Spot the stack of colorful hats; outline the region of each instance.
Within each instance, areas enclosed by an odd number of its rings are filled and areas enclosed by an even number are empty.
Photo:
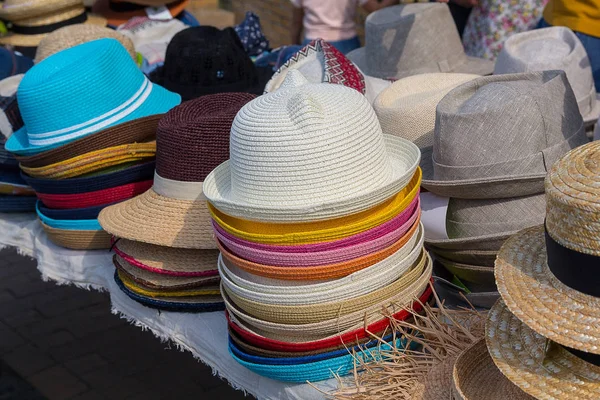
[[[431,260],[423,247],[423,229],[420,223],[419,188],[421,178],[419,149],[408,141],[383,134],[372,108],[362,93],[345,86],[308,82],[299,71],[291,70],[279,90],[257,98],[242,108],[235,118],[231,131],[230,158],[207,176],[204,187],[220,252],[218,267],[221,278],[221,289],[229,317],[229,349],[234,359],[254,372],[275,379],[293,382],[317,381],[352,372],[356,357],[364,360],[380,356],[380,350],[406,344],[389,327],[389,315],[407,319],[407,308],[415,301],[426,302],[430,294]],[[384,338],[383,342],[376,340],[372,333]],[[351,355],[345,347],[356,349]]]
[[[23,178],[35,191],[39,200],[36,210],[43,227],[51,240],[60,246],[76,249],[110,248],[110,236],[102,230],[97,220],[98,213],[106,205],[125,200],[143,192],[151,186],[154,172],[155,140],[156,126],[160,115],[180,103],[180,96],[150,82],[138,68],[128,52],[116,39],[100,39],[63,50],[43,60],[26,73],[19,86],[17,94],[24,125],[7,140],[6,147],[19,160]]]
[[[13,131],[21,128],[23,123],[17,103],[16,96],[17,88],[23,76],[24,75],[20,74],[3,79],[0,83],[0,212],[33,212],[35,209],[36,198],[35,193],[20,176],[18,162],[12,155],[5,150],[5,145],[6,139],[12,135]]]
[[[226,93],[206,96],[186,102],[167,113],[159,122],[157,132],[157,150],[156,171],[152,188],[141,195],[125,202],[105,208],[97,219],[105,230],[116,237],[114,262],[116,269],[115,280],[120,289],[133,299],[147,306],[160,309],[187,312],[200,312],[222,310],[224,306],[220,295],[217,265],[218,251],[213,237],[210,217],[203,191],[203,182],[210,171],[229,157],[229,134],[234,117],[243,105],[256,96],[244,93]]]
[[[600,399],[600,331],[596,328],[600,322],[599,302],[600,286],[597,271],[600,249],[599,222],[600,210],[600,143],[594,142],[571,151],[557,162],[548,173],[545,185],[548,208],[544,225],[524,230],[510,238],[501,248],[495,267],[498,288],[502,297],[490,311],[486,325],[486,340],[463,353],[454,370],[455,397],[461,399]],[[487,379],[493,370],[501,379]]]
[[[494,283],[493,262],[500,247],[509,236],[520,230],[543,222],[545,210],[543,191],[543,180],[552,163],[569,150],[587,142],[582,119],[572,90],[564,72],[560,71],[541,72],[481,77],[464,83],[447,93],[437,105],[432,150],[422,159],[423,187],[430,192],[421,195],[427,246],[438,262],[436,288],[449,304],[464,304],[464,294],[473,305],[488,308],[493,305],[498,296]]]

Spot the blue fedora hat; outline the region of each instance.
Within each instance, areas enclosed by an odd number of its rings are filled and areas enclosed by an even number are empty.
[[[62,146],[78,139],[92,135],[99,135],[110,128],[140,118],[166,112],[181,102],[180,96],[150,82],[133,61],[125,48],[116,40],[107,38],[89,42],[58,52],[31,68],[25,75],[18,88],[17,97],[24,125],[10,137],[6,143],[6,150],[19,155],[33,155]]]
[[[154,177],[155,161],[151,161],[108,173],[103,175],[78,178],[62,179],[64,180],[32,178],[21,171],[21,176],[37,193],[52,194],[77,194],[113,188],[119,186],[141,181],[150,180]]]

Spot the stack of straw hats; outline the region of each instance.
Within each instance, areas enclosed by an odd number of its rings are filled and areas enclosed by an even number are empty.
[[[0,212],[31,212],[35,210],[36,197],[34,192],[20,176],[18,162],[12,155],[5,150],[5,145],[6,139],[12,135],[13,131],[21,128],[23,123],[16,100],[16,92],[23,75],[22,74],[3,79],[0,83]]]
[[[106,19],[95,15],[87,14],[82,0],[5,0],[0,8],[0,20],[9,21],[9,33],[0,37],[0,44],[6,44],[19,47],[30,48],[35,48],[46,35],[62,27],[77,24],[87,24],[101,26],[106,26]]]
[[[598,224],[600,213],[599,195],[600,179],[600,143],[594,142],[573,150],[558,161],[548,174],[545,184],[548,207],[545,224],[524,230],[513,236],[502,246],[496,262],[496,281],[502,298],[490,311],[486,324],[486,345],[480,344],[463,355],[466,364],[476,365],[476,368],[462,368],[459,364],[454,371],[457,399],[505,399],[501,395],[509,391],[520,394],[516,399],[600,399],[600,335],[597,327],[600,322],[599,306],[600,286],[597,271],[600,243]],[[491,381],[484,385],[477,381],[482,369],[492,370],[498,368],[507,379]],[[480,386],[479,397],[467,395],[476,392],[476,386]]]
[[[19,160],[23,178],[34,189],[39,200],[36,209],[42,225],[51,240],[61,246],[74,249],[89,249],[110,248],[110,236],[102,230],[97,220],[98,212],[107,205],[125,200],[143,192],[151,186],[154,167],[156,125],[161,115],[180,103],[180,97],[149,81],[140,71],[126,49],[116,39],[100,39],[65,49],[43,60],[26,73],[19,86],[17,94],[24,126],[13,134],[6,143],[6,148]]]
[[[243,105],[256,96],[244,93],[224,93],[201,97],[184,103],[168,112],[159,122],[157,132],[157,149],[156,170],[152,188],[141,195],[125,202],[105,208],[100,214],[99,221],[102,227],[117,238],[114,247],[115,280],[122,291],[135,300],[147,306],[160,309],[187,312],[200,312],[222,310],[224,306],[220,295],[217,265],[218,251],[213,237],[210,217],[203,191],[203,182],[210,171],[229,157],[229,134],[234,117]]]
[[[464,296],[475,306],[490,308],[498,297],[493,276],[493,264],[499,248],[508,237],[521,229],[543,223],[545,204],[543,193],[543,180],[550,165],[567,151],[587,141],[576,100],[564,72],[554,71],[482,77],[457,74],[426,74],[401,79],[380,94],[374,104],[384,132],[413,140],[422,150],[423,187],[429,191],[421,194],[426,245],[436,260],[436,285],[440,295],[450,305],[464,302]]]
[[[203,184],[220,252],[218,263],[222,293],[229,317],[229,349],[235,360],[258,374],[280,380],[294,382],[316,381],[333,377],[332,372],[342,375],[353,371],[355,358],[364,360],[381,357],[381,350],[406,343],[389,328],[389,315],[407,319],[407,307],[427,301],[430,294],[431,260],[423,247],[423,229],[420,223],[419,188],[421,177],[418,148],[408,141],[383,134],[373,109],[360,92],[342,85],[308,82],[299,71],[291,70],[278,90],[255,99],[241,109],[232,124],[229,160],[210,173]],[[372,333],[384,338],[384,342],[374,340]],[[356,354],[349,354],[346,347],[356,349]]]

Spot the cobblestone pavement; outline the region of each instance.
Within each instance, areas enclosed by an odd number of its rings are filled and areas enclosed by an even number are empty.
[[[138,400],[198,398],[235,400],[246,398],[242,392],[233,390],[225,381],[213,376],[210,368],[195,360],[189,352],[181,352],[167,343],[162,343],[149,332],[141,330],[110,312],[109,294],[85,290],[70,286],[58,286],[51,282],[42,282],[34,260],[20,256],[12,249],[0,250],[0,359],[48,400]],[[1,400],[23,400],[20,396],[0,393]]]

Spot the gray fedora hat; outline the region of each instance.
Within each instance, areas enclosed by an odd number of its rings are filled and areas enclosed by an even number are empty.
[[[433,151],[431,156],[422,158],[421,165],[423,172],[422,186],[440,196],[457,198],[490,199],[517,197],[544,192],[544,179],[552,164],[568,151],[588,142],[582,118],[573,92],[564,71],[545,71],[481,77],[461,85],[449,92],[439,103],[436,110]]]
[[[594,124],[600,115],[600,101],[595,87],[591,65],[586,51],[578,37],[569,28],[556,26],[516,34],[507,39],[502,50],[498,56],[495,65],[494,74],[501,74],[553,70],[564,70],[575,95],[582,116],[586,124]]]
[[[459,278],[462,282],[489,288],[495,286],[494,267],[483,266],[459,263],[446,259],[434,253],[433,254],[434,259],[449,272]]]
[[[460,249],[447,249],[428,244],[426,248],[429,252],[437,256],[442,257],[447,260],[459,264],[464,264],[477,265],[483,267],[493,268],[498,251],[496,250],[482,250]]]
[[[546,212],[546,201],[544,193],[515,198],[495,199],[465,199],[449,198],[445,221],[445,226],[448,238],[441,238],[431,239],[428,235],[428,221],[426,215],[429,211],[425,202],[422,202],[422,219],[425,229],[425,245],[431,245],[437,248],[454,249],[466,249],[496,251],[500,249],[505,240],[512,235],[523,229],[543,224]]]
[[[366,45],[349,53],[347,57],[368,75],[386,79],[398,79],[416,74],[438,72],[455,72],[482,75],[492,74],[493,62],[487,60],[466,56],[459,34],[447,5],[440,3],[421,3],[394,6],[385,8],[369,15],[366,20],[365,27]]]
[[[478,309],[490,309],[496,302],[500,296],[497,291],[474,291],[468,292],[459,286],[441,277],[433,276],[433,282],[434,288],[440,300],[444,302],[445,307],[453,309],[460,308],[470,308],[472,306]]]

